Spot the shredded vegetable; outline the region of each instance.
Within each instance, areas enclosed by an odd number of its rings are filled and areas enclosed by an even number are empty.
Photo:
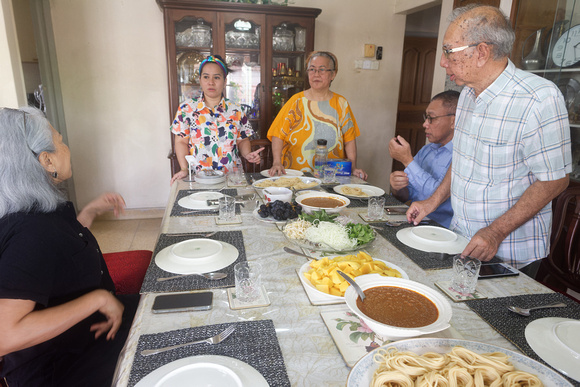
[[[284,229],[284,232],[287,237],[291,239],[303,239],[306,230],[312,226],[312,223],[309,222],[302,219],[299,219],[295,221],[286,225]]]
[[[343,226],[337,223],[324,222],[320,222],[307,229],[304,233],[304,238],[314,243],[323,243],[336,250],[344,250],[354,248],[357,244],[357,239],[350,239],[346,227]]]

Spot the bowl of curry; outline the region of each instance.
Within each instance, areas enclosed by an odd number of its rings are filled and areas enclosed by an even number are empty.
[[[328,213],[337,213],[350,204],[350,199],[341,195],[322,192],[310,192],[312,193],[301,194],[296,197],[296,202],[302,207],[305,212],[309,213],[323,209]]]
[[[415,281],[399,278],[395,279],[372,274],[357,277],[356,281],[365,293],[365,300],[361,302],[360,298],[352,287],[346,288],[345,297],[347,306],[374,332],[385,339],[396,340],[438,332],[446,329],[450,326],[449,322],[452,316],[451,305],[438,291]]]

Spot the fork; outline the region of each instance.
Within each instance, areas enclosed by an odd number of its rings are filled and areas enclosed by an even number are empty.
[[[216,335],[212,337],[205,339],[187,343],[170,346],[165,347],[157,349],[152,349],[140,351],[142,356],[147,356],[187,346],[195,344],[205,343],[212,344],[216,344],[220,343],[230,336],[235,330],[235,325],[231,325],[223,331]]]

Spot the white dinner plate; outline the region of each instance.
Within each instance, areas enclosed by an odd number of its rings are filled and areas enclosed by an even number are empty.
[[[219,192],[209,191],[204,192],[197,192],[179,199],[178,204],[182,207],[189,209],[196,210],[218,210],[218,205],[214,205],[210,206],[207,204],[207,200],[213,200],[221,198],[226,195]]]
[[[344,301],[346,299],[342,296],[337,296],[325,293],[317,289],[303,274],[307,272],[311,269],[310,262],[307,262],[301,266],[298,274],[301,281],[304,287],[309,289],[313,291],[319,295],[323,296],[329,300]],[[398,266],[386,261],[377,258],[373,258],[373,260],[380,261],[384,263],[389,267],[398,271],[399,271],[404,279],[409,279],[409,278],[406,272]]]
[[[551,317],[537,319],[528,324],[525,329],[525,337],[529,345],[536,353],[536,354],[550,365],[575,380],[580,382],[580,321],[572,319]]]
[[[202,387],[267,387],[268,383],[265,379],[255,368],[244,362],[234,358],[224,356],[210,355],[203,355],[184,358],[169,363],[153,371],[136,384],[136,387],[187,387],[191,386]]]
[[[469,241],[461,235],[442,227],[434,226],[414,226],[399,230],[396,235],[399,241],[406,245],[415,249],[427,252],[433,252],[453,254],[460,254],[465,248]]]
[[[350,198],[361,199],[367,199],[372,196],[381,196],[385,194],[385,191],[378,187],[373,186],[364,184],[344,184],[342,185],[337,185],[332,189],[337,193],[343,195]],[[366,196],[360,196],[356,195],[348,194],[343,191],[345,187],[357,188],[361,189]]]
[[[290,169],[285,169],[286,174],[282,176],[303,176],[304,174],[302,171]],[[263,170],[259,173],[263,176],[268,178],[272,176],[269,175],[269,169],[267,170]]]
[[[156,265],[165,271],[177,274],[198,274],[205,273],[222,269],[232,264],[238,257],[239,253],[236,247],[226,242],[217,241],[210,239],[198,238],[183,241],[165,248],[158,253],[155,258]]]
[[[212,185],[222,183],[226,181],[226,176],[224,172],[216,170],[212,170],[207,173],[203,170],[196,172],[195,177],[195,181],[201,184]]]
[[[393,347],[400,351],[411,351],[417,354],[423,354],[427,352],[446,353],[456,346],[461,346],[477,353],[486,353],[501,352],[507,354],[510,362],[514,365],[517,370],[528,372],[536,375],[542,382],[544,386],[557,387],[572,387],[572,385],[562,376],[550,368],[530,358],[519,353],[489,344],[471,341],[455,339],[433,338],[419,338],[415,339],[408,339],[390,343],[382,347],[383,349]],[[368,387],[371,383],[372,377],[374,373],[378,368],[378,364],[373,361],[373,357],[378,349],[375,349],[357,362],[350,372],[347,379],[347,387]]]
[[[260,186],[262,184],[267,181],[273,181],[273,182],[281,178],[296,178],[300,179],[303,183],[309,184],[312,183],[316,183],[316,184],[308,187],[302,188],[298,188],[294,187],[294,189],[298,190],[307,189],[312,189],[317,187],[321,184],[321,180],[316,178],[300,176],[284,176],[280,177],[272,177],[256,181],[253,183],[253,187],[260,189],[269,188]]]

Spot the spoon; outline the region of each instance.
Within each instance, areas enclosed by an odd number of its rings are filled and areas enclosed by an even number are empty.
[[[529,308],[527,309],[514,306],[510,306],[506,307],[511,311],[514,312],[523,316],[530,316],[530,312],[531,310],[548,308],[555,308],[566,307],[568,306],[564,303],[555,303],[551,304]]]
[[[161,282],[178,278],[194,275],[196,275],[204,277],[209,280],[220,280],[227,277],[227,273],[217,272],[209,272],[211,273],[197,274],[199,273],[186,274],[178,275],[170,277],[161,278],[157,278],[157,282]]]
[[[296,255],[305,257],[311,260],[317,260],[316,258],[312,257],[294,250],[287,247],[284,247],[284,251],[288,252],[288,253]]]
[[[361,299],[361,301],[364,301],[365,297],[366,297],[363,291],[355,281],[350,277],[346,274],[339,270],[336,270],[337,273],[342,276],[345,280],[351,284]]]

